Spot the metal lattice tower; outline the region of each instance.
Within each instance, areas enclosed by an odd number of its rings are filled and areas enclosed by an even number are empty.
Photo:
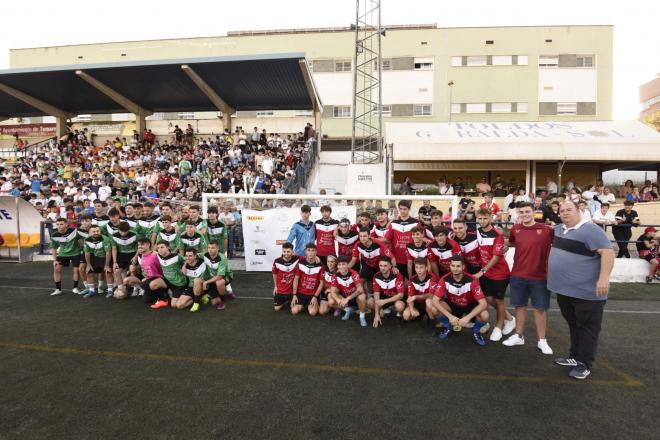
[[[353,98],[352,115],[353,119],[352,130],[352,163],[379,163],[382,159],[382,99],[381,76],[381,37],[383,33],[381,27],[380,0],[356,0],[355,49],[353,60]]]

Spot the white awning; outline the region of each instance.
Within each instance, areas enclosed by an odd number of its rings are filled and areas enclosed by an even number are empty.
[[[447,161],[522,160],[553,161],[560,160],[577,161],[660,162],[660,133],[638,121],[591,121],[585,122],[484,122],[420,123],[386,123],[386,143],[393,144],[393,161]]]

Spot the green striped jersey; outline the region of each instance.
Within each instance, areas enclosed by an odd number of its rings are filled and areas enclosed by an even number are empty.
[[[113,243],[113,247],[117,247],[117,252],[124,254],[134,254],[137,250],[137,236],[134,232],[130,231],[124,237],[118,232],[112,236]]]
[[[220,253],[213,259],[208,252],[202,256],[211,276],[211,277],[218,276],[226,277],[227,276],[232,276],[232,273],[229,267],[227,258]]]
[[[175,252],[178,246],[178,235],[176,232],[175,228],[172,227],[170,231],[168,231],[159,228],[157,232],[156,242],[163,240],[168,241],[168,246],[171,251]]]
[[[206,249],[206,240],[203,236],[196,232],[191,238],[184,233],[179,236],[179,249],[184,251],[188,248],[193,248],[199,254],[203,253]]]
[[[112,245],[109,238],[102,235],[97,239],[92,237],[88,237],[84,242],[84,252],[89,253],[95,257],[101,258],[105,258],[107,252],[111,250]]]
[[[77,231],[78,234],[78,238],[85,240],[86,239],[90,236],[89,233],[89,229],[85,230],[81,229],[83,228],[78,228]]]
[[[56,230],[51,235],[51,248],[56,249],[57,251],[57,255],[63,257],[68,257],[80,255],[81,251],[82,251],[77,230],[69,227],[63,234]]]
[[[184,263],[184,258],[178,254],[172,253],[165,257],[158,256],[161,267],[163,271],[163,275],[168,282],[176,286],[182,287],[186,285],[187,279],[181,270]]]
[[[101,233],[106,236],[111,237],[115,234],[119,232],[119,224],[115,225],[114,226],[111,222],[107,222],[105,226],[101,228]]]
[[[153,214],[150,218],[142,218],[137,221],[137,233],[139,238],[151,238],[152,234],[155,233],[158,228],[159,221],[160,217]]]
[[[210,220],[207,224],[207,234],[208,241],[215,240],[219,242],[221,248],[224,241],[227,237],[227,229],[226,224],[222,221],[218,221],[215,223],[211,223]]]
[[[93,215],[92,220],[92,224],[94,225],[98,225],[103,231],[104,226],[109,222],[109,217],[106,215],[99,216]]]
[[[188,278],[188,286],[192,287],[195,279],[200,278],[205,281],[211,278],[208,268],[205,263],[203,257],[202,259],[198,254],[195,265],[192,266],[188,265],[186,267],[186,275]]]

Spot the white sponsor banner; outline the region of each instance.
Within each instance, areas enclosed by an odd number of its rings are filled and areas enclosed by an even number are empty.
[[[246,209],[242,210],[242,218],[246,271],[270,271],[274,260],[281,255],[281,245],[286,242],[292,225],[300,219],[300,208],[282,208],[259,211]],[[356,206],[332,206],[332,217],[338,220],[348,218],[353,224],[356,220]],[[320,207],[312,207],[311,220],[315,221],[321,218]]]
[[[9,196],[0,196],[0,235],[11,234],[17,235],[16,198]],[[20,220],[20,233],[24,233],[31,234],[40,233],[40,223],[42,219],[37,210],[28,202],[19,198]]]

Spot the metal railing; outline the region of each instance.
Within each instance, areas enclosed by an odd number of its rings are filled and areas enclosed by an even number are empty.
[[[304,153],[294,171],[294,175],[287,179],[283,182],[284,188],[287,194],[298,194],[301,188],[306,188],[312,170],[316,162],[318,155],[318,141],[315,140],[308,143],[308,149]]]

